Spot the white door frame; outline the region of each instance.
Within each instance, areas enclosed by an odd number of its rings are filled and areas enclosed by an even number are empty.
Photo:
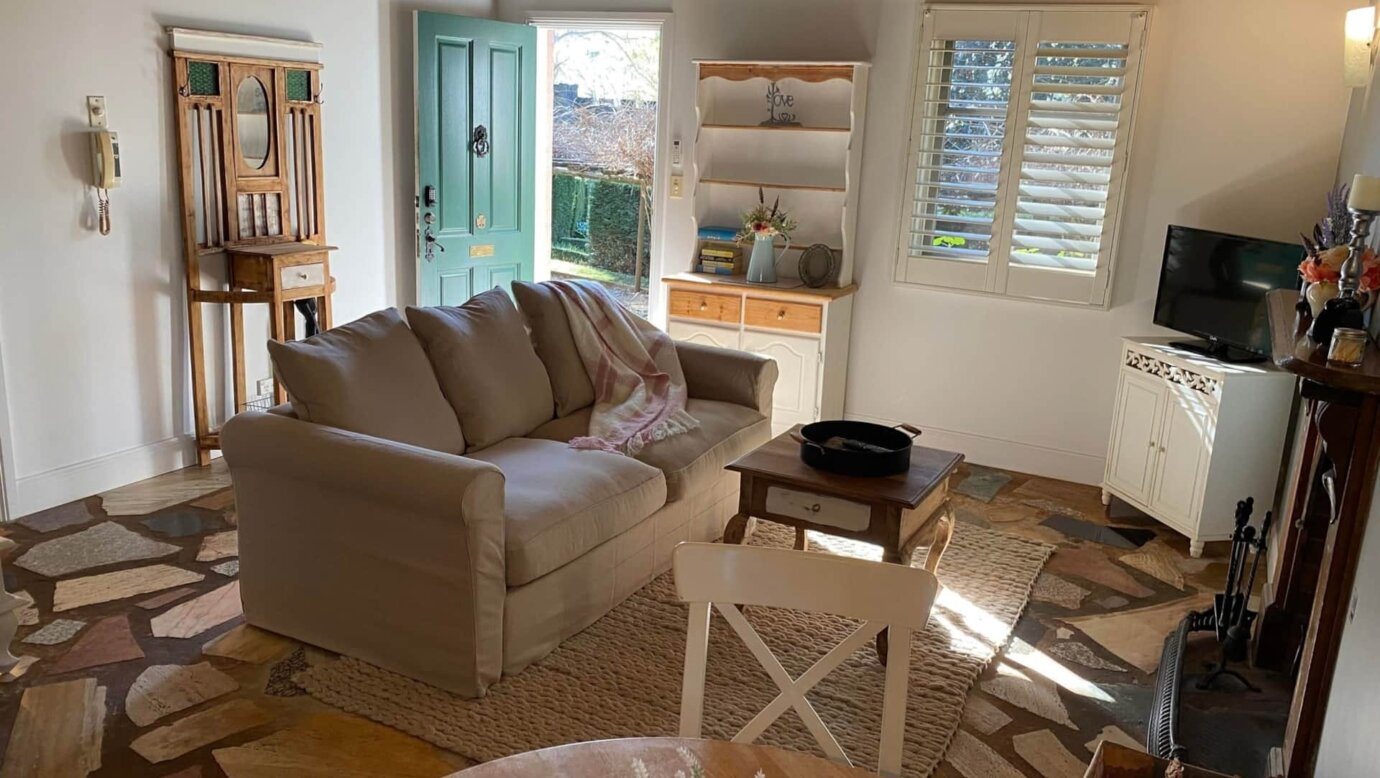
[[[645,279],[648,291],[649,320],[665,322],[663,292],[660,281],[664,264],[666,211],[668,202],[670,167],[670,86],[672,78],[673,14],[646,12],[590,12],[534,11],[527,14],[527,23],[538,28],[655,30],[660,33],[660,54],[656,119],[655,155],[652,198],[653,210],[650,228],[649,265]],[[550,245],[550,212],[551,150],[548,144],[550,135],[551,99],[544,88],[549,64],[539,59],[538,129],[537,178],[537,215],[536,236],[538,245]],[[539,278],[549,272],[549,265],[536,267]],[[546,46],[539,45],[539,56],[545,57]]]
[[[6,522],[12,519],[9,506],[15,492],[15,479],[12,461],[8,453],[12,451],[10,447],[11,436],[3,357],[4,352],[0,351],[0,522]],[[0,335],[0,343],[4,339]]]

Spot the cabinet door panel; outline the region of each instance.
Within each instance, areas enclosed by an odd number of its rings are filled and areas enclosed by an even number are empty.
[[[739,331],[731,328],[705,325],[677,320],[671,320],[668,325],[668,332],[673,339],[687,341],[715,347],[735,349],[740,349]]]
[[[1135,374],[1123,373],[1120,380],[1115,416],[1113,422],[1112,445],[1108,458],[1106,481],[1129,496],[1145,503],[1150,497],[1152,473],[1156,457],[1157,440],[1166,389],[1161,383],[1144,379]]]
[[[1168,391],[1158,444],[1159,454],[1150,502],[1151,507],[1171,518],[1180,520],[1190,525],[1197,525],[1192,519],[1201,475],[1201,466],[1211,449],[1212,432],[1209,428],[1209,413],[1200,394],[1184,387],[1171,387]]]
[[[779,376],[774,392],[773,411],[773,433],[778,434],[796,423],[809,423],[816,420],[816,406],[819,389],[820,340],[816,339],[775,333],[749,331],[742,334],[743,350],[776,360]]]

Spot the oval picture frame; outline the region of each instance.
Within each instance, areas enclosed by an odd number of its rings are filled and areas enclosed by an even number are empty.
[[[816,243],[804,250],[799,259],[798,270],[799,276],[806,286],[810,288],[821,288],[827,286],[837,278],[839,267],[838,257],[834,250],[826,244]]]

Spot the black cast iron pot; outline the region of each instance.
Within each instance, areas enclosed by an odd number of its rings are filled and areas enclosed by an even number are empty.
[[[806,425],[790,435],[800,444],[800,456],[805,463],[813,467],[845,475],[873,477],[885,476],[906,472],[909,468],[913,441],[922,433],[919,429],[904,423],[891,427],[866,422],[843,420],[830,420]]]

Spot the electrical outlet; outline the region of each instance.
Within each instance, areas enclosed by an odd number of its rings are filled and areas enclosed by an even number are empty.
[[[259,396],[263,396],[272,394],[274,390],[273,382],[272,378],[262,378],[257,381],[256,386],[256,392]]]
[[[683,177],[678,175],[670,177],[670,197],[676,199],[683,198]]]

